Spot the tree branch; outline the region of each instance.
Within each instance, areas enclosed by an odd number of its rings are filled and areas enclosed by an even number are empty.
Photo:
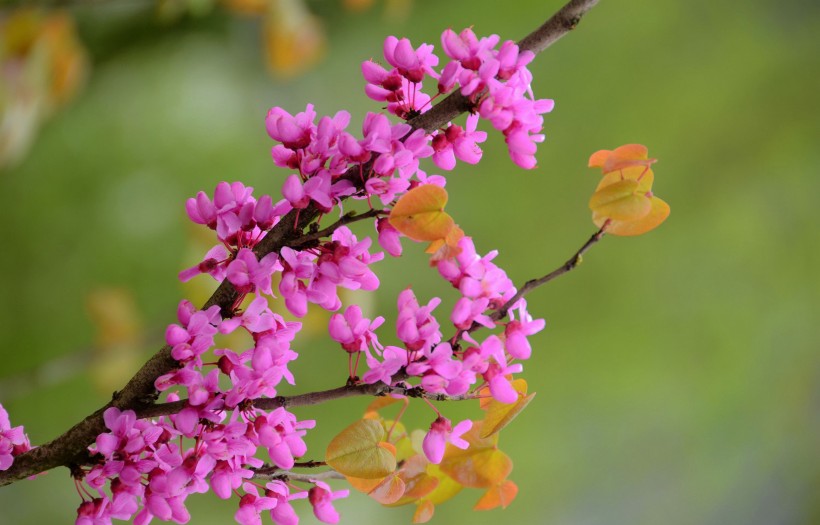
[[[585,243],[572,257],[559,267],[541,278],[529,280],[522,286],[514,296],[489,316],[494,321],[498,321],[507,316],[508,312],[520,299],[533,290],[572,270],[582,262],[582,256],[589,248],[600,240],[605,233],[604,229],[605,225],[591,236]],[[456,343],[466,334],[471,333],[485,326],[474,321],[472,325],[466,329],[457,331],[451,340],[452,345]]]
[[[588,239],[584,245],[568,260],[562,265],[551,272],[540,278],[527,281],[510,300],[490,316],[493,320],[497,321],[506,316],[509,310],[513,305],[527,294],[533,290],[572,270],[582,262],[582,256],[588,249],[599,241],[605,234],[604,228],[602,227]]]
[[[472,395],[449,396],[445,394],[430,393],[418,387],[405,386],[399,385],[390,386],[383,383],[363,384],[347,385],[332,389],[290,396],[279,396],[272,398],[260,398],[253,400],[251,407],[264,410],[271,410],[281,407],[296,407],[323,404],[329,401],[350,397],[363,396],[383,396],[392,394],[415,398],[423,398],[436,401],[460,401],[474,399]],[[172,402],[148,405],[136,409],[135,411],[139,419],[170,415],[178,413],[187,406],[187,399]]]
[[[311,482],[318,480],[337,479],[345,479],[344,475],[332,469],[314,473],[298,473],[272,466],[267,466],[254,470],[253,479],[269,479],[267,480],[279,479],[292,481]],[[293,467],[304,467],[324,466],[324,462],[313,462],[316,464],[307,466],[297,464]]]
[[[173,370],[180,365],[171,357],[171,348],[167,344],[149,359],[120,392],[115,394],[110,402],[52,441],[16,457],[9,470],[0,472],[0,487],[82,458],[88,446],[105,428],[102,415],[107,408],[114,406],[122,409],[147,410],[156,395],[154,384],[156,378]],[[539,28],[519,42],[521,49],[539,53],[573,29],[584,14],[597,4],[599,0],[571,0]],[[279,252],[283,246],[298,245],[304,229],[318,217],[321,211],[313,204],[299,211],[294,210],[285,215],[254,248],[254,253],[260,258],[271,252]],[[408,122],[415,129],[434,130],[444,125],[460,114],[471,109],[470,104],[456,91],[428,111]],[[231,317],[230,309],[238,297],[238,293],[226,279],[202,308],[220,305],[224,317]],[[354,173],[358,174],[359,166],[354,166],[345,176],[355,180]]]

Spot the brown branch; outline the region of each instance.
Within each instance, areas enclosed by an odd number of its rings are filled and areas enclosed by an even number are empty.
[[[576,27],[583,16],[597,4],[599,0],[571,0],[558,11],[541,26],[518,42],[519,51],[529,50],[537,54],[543,51]],[[472,103],[457,90],[446,97],[429,111],[418,116],[408,122],[415,130],[420,128],[429,132],[433,131],[449,122],[462,113],[470,111],[474,108]]]
[[[349,212],[343,216],[336,222],[322,230],[309,233],[301,236],[297,242],[290,247],[303,249],[325,237],[329,237],[336,230],[340,227],[348,224],[389,213],[385,210],[377,209],[371,209],[358,215],[354,212]]]
[[[531,291],[574,269],[579,264],[582,262],[582,256],[589,248],[600,240],[605,233],[603,226],[588,239],[584,245],[568,260],[564,264],[541,278],[529,280],[521,287],[513,297],[492,313],[489,317],[494,321],[498,321],[507,316],[508,311],[522,298]],[[457,331],[455,335],[449,340],[452,344],[456,344],[465,335],[473,332],[485,326],[474,321],[471,326],[465,329]]]
[[[344,475],[332,469],[313,473],[298,473],[287,470],[280,469],[272,466],[258,468],[254,470],[253,479],[279,479],[291,481],[306,482],[312,482],[317,480],[336,479],[345,479]],[[318,467],[319,464],[324,465],[322,462],[316,462]],[[297,464],[293,467],[298,467],[301,465]]]
[[[422,388],[398,385],[391,386],[381,383],[373,384],[352,384],[332,389],[290,396],[279,396],[272,398],[260,398],[253,400],[252,407],[264,410],[271,410],[281,407],[298,407],[322,404],[337,399],[360,396],[382,396],[393,394],[416,398],[423,398],[436,401],[461,401],[475,398],[470,395],[450,396],[443,394],[426,392]],[[179,413],[183,409],[187,406],[187,399],[171,402],[148,405],[137,408],[135,412],[139,418],[151,418]],[[398,375],[394,380],[402,380]]]
[[[16,457],[10,468],[0,473],[0,487],[44,471],[80,460],[96,436],[105,430],[102,415],[107,408],[113,406],[123,409],[147,410],[156,395],[154,382],[158,377],[175,369],[180,365],[170,356],[171,348],[166,344],[140,369],[121,391],[115,394],[110,402],[52,441]],[[571,0],[542,26],[520,41],[521,48],[537,53],[545,49],[575,27],[582,16],[597,4],[598,0]],[[259,258],[271,252],[279,252],[283,246],[297,245],[304,229],[320,215],[319,209],[313,204],[298,212],[294,210],[285,215],[254,248],[254,252]],[[470,109],[470,105],[457,92],[447,97],[428,111],[408,122],[415,129],[434,130],[444,125],[458,115]],[[204,309],[214,305],[219,305],[225,318],[232,315],[230,309],[238,297],[237,292],[226,279],[204,305]],[[355,180],[359,167],[355,166],[344,176]]]

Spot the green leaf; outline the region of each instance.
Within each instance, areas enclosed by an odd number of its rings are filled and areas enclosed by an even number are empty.
[[[382,478],[396,470],[395,446],[383,441],[387,433],[380,422],[368,419],[362,419],[353,423],[331,440],[326,452],[326,463],[343,475],[366,479]]]

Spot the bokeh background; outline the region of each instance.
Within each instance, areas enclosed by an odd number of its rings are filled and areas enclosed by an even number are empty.
[[[511,164],[499,135],[490,136],[480,168],[462,165],[449,177],[450,211],[482,252],[499,249],[498,262],[517,283],[542,275],[567,259],[594,230],[586,205],[598,176],[585,167],[590,152],[631,142],[644,143],[657,159],[655,192],[672,205],[672,216],[658,230],[638,238],[605,238],[575,271],[530,295],[531,311],[548,319],[524,374],[537,397],[501,437],[501,446],[513,457],[520,496],[506,511],[471,512],[480,492],[468,490],[438,508],[432,523],[657,524],[820,524],[820,249],[816,213],[820,198],[820,130],[818,110],[820,10],[815,2],[624,1],[600,3],[579,27],[533,62],[536,95],[555,99],[537,169],[526,173]],[[206,251],[211,240],[186,221],[183,200],[224,180],[241,180],[262,192],[277,193],[287,173],[273,166],[262,119],[272,104],[296,112],[313,102],[321,115],[348,108],[356,128],[364,111],[378,108],[364,96],[359,62],[380,55],[383,37],[392,34],[435,43],[446,26],[519,39],[563,4],[559,1],[480,1],[270,2],[266,11],[250,1],[211,5],[206,1],[111,0],[61,3],[76,28],[55,36],[64,85],[33,108],[13,97],[4,76],[4,162],[0,177],[0,401],[36,444],[50,439],[97,407],[157,348],[182,296],[201,302],[214,285],[204,277],[183,286],[174,277]],[[0,489],[0,524],[72,523],[79,500],[65,468]],[[409,257],[378,263],[383,286],[375,296],[347,296],[374,311],[393,313],[396,293],[411,283],[422,300],[448,291],[415,246],[405,245]],[[346,356],[323,337],[327,313],[310,315],[295,370],[300,391],[335,387],[344,380]],[[316,450],[360,413],[368,401],[356,398],[298,412],[320,421],[309,442]],[[357,494],[338,503],[345,524],[410,523],[412,508],[386,509]],[[198,495],[189,499],[194,524],[231,523],[236,503]],[[408,420],[429,425],[431,413],[418,405]],[[445,406],[451,418],[475,415],[471,408]],[[315,523],[307,505],[299,506],[304,523]]]

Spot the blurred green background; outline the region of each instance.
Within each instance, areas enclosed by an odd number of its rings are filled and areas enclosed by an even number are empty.
[[[530,295],[530,311],[548,319],[523,374],[538,397],[501,436],[501,447],[513,457],[520,496],[508,509],[476,514],[470,510],[481,493],[469,489],[437,509],[432,523],[657,524],[820,524],[820,242],[812,214],[820,201],[820,159],[818,113],[820,9],[815,2],[627,1],[602,1],[573,32],[532,63],[536,96],[556,99],[556,110],[546,118],[547,141],[538,149],[539,169],[526,173],[511,164],[499,135],[490,135],[481,167],[460,166],[449,178],[450,211],[482,252],[499,249],[497,261],[517,283],[546,273],[566,260],[594,230],[586,205],[599,176],[585,167],[590,152],[632,142],[644,143],[658,160],[654,192],[672,205],[672,216],[658,230],[638,238],[603,238],[577,270]],[[157,347],[181,297],[203,299],[212,285],[204,277],[186,287],[174,277],[211,246],[186,220],[183,200],[222,181],[242,180],[260,192],[278,193],[287,172],[273,167],[263,123],[267,108],[276,104],[296,113],[311,101],[322,115],[348,108],[358,130],[364,110],[378,110],[363,94],[359,63],[381,55],[381,41],[389,33],[435,44],[446,26],[519,39],[563,4],[558,1],[483,2],[415,0],[401,13],[387,13],[380,2],[364,13],[344,10],[338,2],[309,2],[327,37],[325,58],[300,76],[271,76],[265,67],[258,20],[231,16],[221,10],[160,24],[149,1],[87,2],[71,9],[92,64],[90,79],[75,101],[45,124],[24,161],[0,173],[0,264],[1,402],[36,444],[46,441],[106,402],[113,390]],[[72,523],[79,500],[65,468],[0,489],[0,524]],[[375,297],[347,297],[394,316],[396,293],[411,283],[421,300],[450,292],[426,265],[419,245],[404,244],[409,257],[378,263],[383,286]],[[308,318],[307,337],[298,342],[297,389],[284,388],[282,394],[334,387],[344,381],[346,356],[322,337],[326,313]],[[362,411],[368,400],[355,398],[297,412],[320,421],[309,442],[316,450]],[[410,523],[412,508],[386,509],[357,494],[337,503],[346,524]],[[236,503],[200,495],[189,500],[195,524],[231,523]],[[432,413],[418,405],[409,420],[428,425]],[[473,408],[445,406],[450,418],[476,415]],[[315,523],[307,505],[301,504],[302,523]]]

